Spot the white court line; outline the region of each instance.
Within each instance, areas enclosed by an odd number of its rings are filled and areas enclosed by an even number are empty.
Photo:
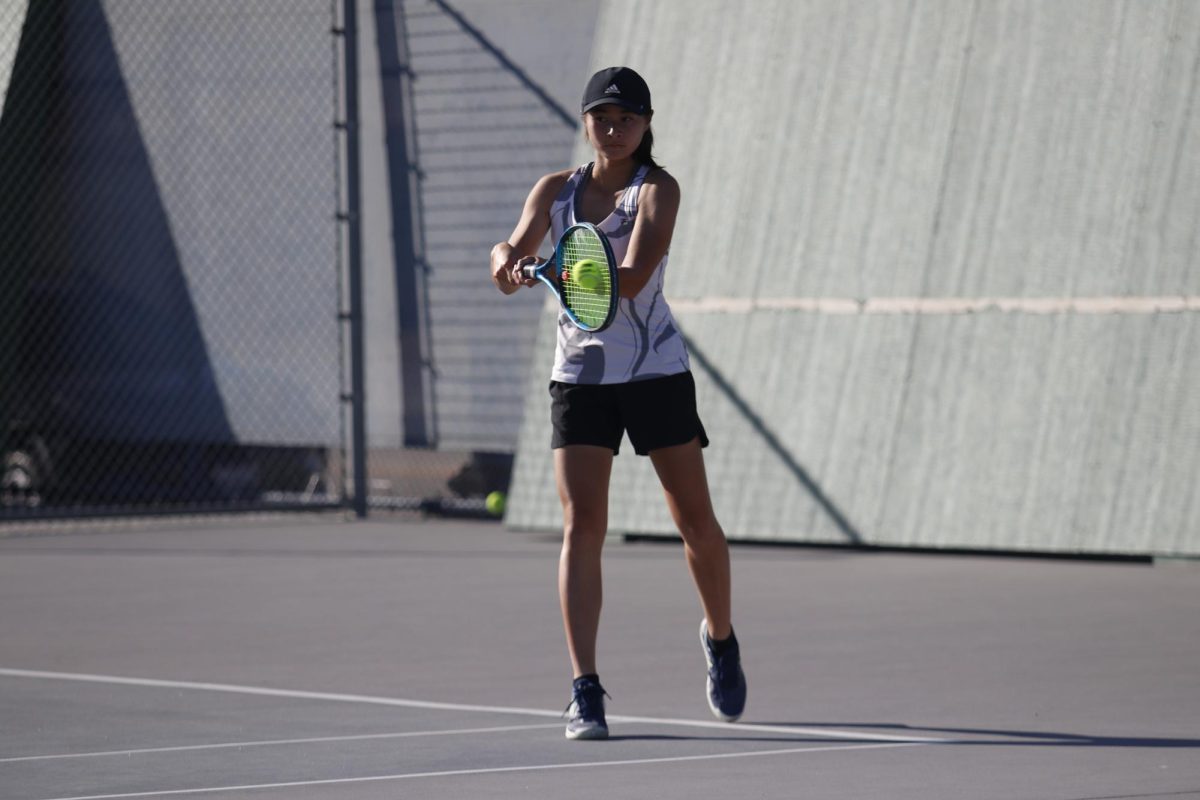
[[[203,744],[195,745],[132,749],[0,758],[0,763],[4,763],[140,755],[174,752],[248,748],[270,746],[426,737],[506,732],[560,727],[561,723],[540,723],[534,724],[459,729],[317,737]]]
[[[670,299],[672,310],[688,313],[748,313],[754,311],[792,311],[834,315],[958,315],[991,312],[1043,314],[1084,314],[1088,315],[1177,313],[1200,310],[1200,296],[1181,295],[1175,296],[1042,297],[898,297],[854,298],[819,297],[768,297],[760,298],[710,297]]]
[[[445,703],[374,696],[292,690],[214,683],[182,681],[46,671],[0,668],[0,677],[18,677],[156,688],[166,688],[296,699],[306,699],[337,702],[437,710],[541,716],[560,718],[562,712],[524,708]]]
[[[835,751],[849,751],[922,746],[923,742],[895,742],[884,744],[857,744],[803,748],[797,748],[638,759],[532,765],[411,773],[261,784],[228,786],[50,798],[49,800],[116,800],[124,798],[157,797],[176,795],[258,790],[263,789],[292,788],[341,784],[392,781],[424,778],[453,777],[520,772],[530,772],[599,767],[634,766],[693,761],[817,753]]]
[[[515,707],[444,703],[375,696],[293,690],[225,684],[30,670],[0,668],[0,677],[17,677],[157,688],[166,688],[260,696],[451,711],[561,718],[561,711]],[[651,724],[762,733],[766,732],[850,740],[895,743],[951,743],[952,739],[866,733],[845,730],[682,719],[609,715],[609,721]]]

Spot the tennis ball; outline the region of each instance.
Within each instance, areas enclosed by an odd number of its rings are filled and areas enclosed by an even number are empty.
[[[487,511],[491,514],[498,517],[504,513],[506,502],[506,494],[500,491],[493,491],[487,495],[485,503]]]
[[[584,259],[579,261],[572,267],[571,272],[572,279],[580,288],[590,291],[597,289],[600,285],[602,280],[601,266],[595,261],[590,259]]]

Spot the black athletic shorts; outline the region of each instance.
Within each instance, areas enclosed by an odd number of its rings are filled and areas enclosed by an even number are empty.
[[[699,436],[701,447],[708,446],[708,439],[697,412],[694,378],[689,371],[669,376],[628,383],[612,384],[576,384],[551,381],[549,388],[552,399],[552,449],[581,444],[606,447],[618,454],[623,433],[627,433],[637,455],[648,455],[651,450],[688,443]]]

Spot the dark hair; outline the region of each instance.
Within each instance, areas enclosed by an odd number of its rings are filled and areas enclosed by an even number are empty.
[[[652,170],[657,169],[661,169],[661,167],[654,159],[652,153],[654,137],[651,126],[648,125],[642,140],[638,147],[633,154],[634,160],[642,164],[649,166]]]

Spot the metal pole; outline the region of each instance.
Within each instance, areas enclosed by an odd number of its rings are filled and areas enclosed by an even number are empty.
[[[356,18],[356,0],[344,0],[344,54],[345,62],[346,204],[348,255],[348,272],[352,410],[353,505],[357,517],[366,518],[368,505],[365,400],[364,337],[361,214],[360,154],[359,147],[360,129],[358,83],[358,42]]]
[[[375,0],[375,25],[380,68],[387,162],[391,195],[392,226],[395,258],[394,273],[401,376],[403,441],[406,448],[431,447],[434,443],[429,424],[426,346],[423,323],[427,310],[421,302],[425,296],[423,255],[418,237],[415,204],[418,191],[416,165],[412,155],[416,145],[411,102],[411,75],[403,8],[394,0]]]

